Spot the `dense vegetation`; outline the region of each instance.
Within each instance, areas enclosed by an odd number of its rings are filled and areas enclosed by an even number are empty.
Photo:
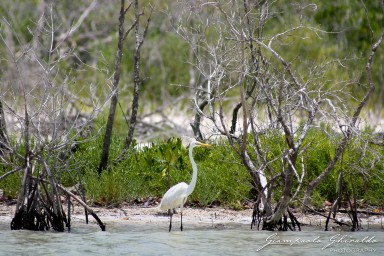
[[[183,181],[189,182],[191,178],[191,168],[187,151],[178,138],[155,141],[148,147],[146,146],[140,150],[132,149],[130,157],[108,172],[104,173],[100,180],[95,170],[100,149],[98,140],[82,145],[73,158],[83,160],[84,166],[80,167],[79,172],[83,177],[88,197],[92,202],[107,205],[124,202],[130,202],[135,199],[141,199],[145,201],[147,197],[161,197],[170,185]],[[220,205],[238,209],[250,206],[255,199],[255,194],[251,179],[244,167],[225,141],[215,141],[212,149],[195,149],[194,155],[198,165],[198,182],[194,192],[188,200],[191,205],[204,206]],[[364,205],[384,206],[382,196],[384,189],[380,182],[384,179],[382,163],[378,163],[374,166],[366,166],[371,163],[369,153],[362,155],[359,149],[361,145],[355,145],[351,144],[337,170],[343,169],[349,186],[355,185],[359,201]],[[304,157],[305,172],[309,174],[304,181],[304,187],[306,182],[322,172],[334,152],[332,144],[327,141],[325,134],[314,131],[308,139],[313,146]],[[337,192],[337,185],[339,172],[337,171],[328,177],[315,191],[313,204],[317,207],[322,208],[326,200],[334,202]],[[282,135],[272,134],[267,137],[265,142],[271,146],[271,160],[275,157],[273,151],[274,146],[278,156],[278,143],[285,143]],[[116,155],[121,146],[121,141],[115,136],[112,151]],[[276,162],[274,166],[277,170],[281,169],[281,162]],[[300,207],[300,202],[296,201],[296,206]],[[168,184],[168,175],[170,175],[170,184]],[[72,181],[67,185],[73,185]],[[277,199],[279,194],[274,195]],[[367,170],[365,173],[360,170]]]
[[[101,149],[101,136],[94,134],[96,139],[82,144],[71,157],[71,162],[66,171],[58,172],[58,177],[62,184],[68,187],[79,185],[78,180],[82,181],[88,199],[91,204],[107,206],[116,206],[124,202],[133,203],[137,202],[142,203],[154,198],[160,198],[170,185],[183,181],[189,182],[191,178],[191,169],[187,150],[179,138],[172,138],[165,140],[158,140],[142,147],[136,147],[130,150],[128,158],[99,177],[96,171]],[[198,164],[198,182],[195,190],[188,200],[189,205],[207,207],[219,205],[236,209],[242,209],[250,206],[255,199],[255,195],[251,179],[244,167],[225,141],[215,141],[212,149],[195,149],[194,153],[195,159]],[[349,186],[355,185],[360,205],[384,206],[382,180],[384,179],[382,162],[377,163],[373,166],[365,166],[371,163],[369,153],[361,155],[360,146],[352,143],[349,147],[342,162],[338,165],[337,170],[343,169]],[[325,135],[314,129],[308,139],[313,146],[303,157],[307,175],[304,181],[304,187],[306,182],[322,172],[334,152],[334,148]],[[313,203],[317,208],[322,208],[326,200],[333,201],[336,197],[339,172],[334,172],[315,190]],[[20,179],[16,175],[2,181],[2,187],[8,199],[16,198],[20,184]],[[270,144],[271,150],[271,160],[275,157],[273,152],[279,153],[278,145],[285,142],[282,135],[270,133],[264,143]],[[111,148],[111,155],[117,155],[122,146],[123,141],[115,134]],[[274,168],[278,169],[282,168],[280,162],[276,162]],[[300,202],[296,200],[295,205],[300,207]],[[168,185],[168,174],[171,178]],[[5,172],[3,168],[0,176]],[[273,195],[278,198],[280,194]]]

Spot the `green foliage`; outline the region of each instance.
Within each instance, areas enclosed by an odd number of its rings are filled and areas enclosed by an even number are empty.
[[[368,28],[370,28],[375,32],[380,32],[383,24],[384,24],[384,20],[381,3],[377,1],[364,1],[364,5],[359,1],[345,2],[347,1],[334,1],[330,2],[325,2],[319,3],[319,8],[315,15],[315,21],[329,31],[335,32],[339,32],[338,40],[350,47],[355,47],[359,50],[366,50],[370,45],[372,35]],[[367,23],[369,19],[370,24]]]
[[[367,203],[371,205],[382,206],[384,205],[384,201],[383,197],[384,193],[384,188],[383,184],[384,180],[384,172],[380,171],[373,176],[363,177],[364,182],[362,188],[364,188],[364,190],[359,194],[359,198],[364,198],[366,202]]]
[[[188,149],[183,146],[180,138],[173,138],[150,144],[141,148],[137,147],[129,150],[127,158],[122,162],[106,171],[99,177],[96,170],[101,152],[102,137],[95,133],[90,136],[94,138],[80,145],[70,161],[70,167],[68,171],[56,172],[57,178],[67,186],[72,186],[82,179],[86,192],[87,199],[94,203],[105,205],[111,205],[149,197],[161,197],[169,187],[183,181],[189,183],[191,179],[192,170],[188,156]],[[198,166],[198,177],[195,189],[188,199],[188,204],[203,206],[209,206],[213,204],[219,204],[240,210],[244,201],[255,199],[250,176],[227,142],[217,142],[213,148],[195,148],[193,156]],[[338,163],[334,171],[315,189],[311,202],[317,207],[322,207],[325,200],[334,200],[337,194],[336,190],[339,171],[343,171],[346,184],[352,194],[352,182],[359,199],[364,199],[365,203],[373,205],[384,205],[382,195],[384,191],[382,184],[384,177],[382,162],[378,161],[372,167],[372,161],[374,150],[361,152],[362,147],[359,141],[352,141],[344,153],[342,162]],[[303,146],[308,148],[303,156],[306,176],[303,182],[303,188],[327,167],[333,155],[334,145],[341,136],[322,127],[323,129],[312,129]],[[270,160],[279,158],[284,141],[284,137],[280,134],[271,131],[261,137],[261,141],[268,150]],[[0,187],[9,198],[16,198],[20,184],[20,178],[17,173],[0,182]],[[115,134],[112,139],[111,150],[111,161],[118,155],[123,145],[123,140]],[[281,171],[281,161],[272,161],[271,166],[276,173]],[[280,196],[280,190],[276,189],[273,199],[278,200]],[[3,167],[0,171],[0,176],[6,172],[7,168]],[[97,120],[97,125],[103,126],[103,121]],[[297,168],[298,172],[302,173],[301,164]],[[95,129],[102,134],[103,130]],[[304,194],[299,193],[299,197]]]
[[[200,205],[210,205],[213,203],[220,203],[232,207],[237,207],[242,204],[238,203],[249,199],[249,191],[252,189],[250,177],[246,170],[239,160],[234,154],[227,143],[221,143],[210,149],[202,148],[195,151],[195,158],[199,165],[199,171],[197,184],[194,193],[191,194],[190,201],[194,201],[199,202]]]
[[[334,147],[329,138],[329,131],[326,133],[321,130],[317,129],[312,129],[309,133],[305,143],[304,147],[309,147],[305,154],[305,169],[306,175],[303,182],[305,186],[323,172],[329,164],[333,155]],[[319,201],[320,196],[322,201],[327,200],[334,200],[336,197],[336,185],[338,174],[336,170],[329,174],[326,178],[316,189],[317,194],[314,198]],[[333,135],[338,135],[333,133]]]
[[[16,174],[8,176],[8,177],[0,181],[0,189],[3,190],[5,198],[10,198],[8,199],[17,198],[17,197],[21,183],[21,182],[17,172]],[[5,167],[0,167],[0,177],[6,173],[10,171],[10,169]]]
[[[97,146],[101,139],[90,141],[80,147],[75,157],[82,160],[76,162],[81,165],[83,182],[87,192],[87,196],[92,202],[107,205],[129,201],[137,198],[154,197],[161,197],[168,188],[168,173],[171,186],[183,181],[189,183],[191,179],[192,169],[188,155],[188,149],[183,146],[179,137],[157,142],[139,149],[132,149],[128,152],[128,156],[123,162],[107,171],[99,177],[96,171],[101,148]],[[195,148],[193,154],[198,167],[198,176],[196,188],[189,198],[188,203],[206,206],[216,203],[225,204],[232,207],[238,205],[248,197],[251,186],[249,175],[230,149],[228,145],[223,144],[212,148]],[[116,137],[111,148],[111,156],[122,145]]]
[[[348,145],[346,154],[344,154],[344,172],[346,177],[345,180],[352,194],[352,184],[354,185],[356,194],[358,199],[364,199],[364,202],[371,205],[384,205],[384,201],[382,196],[384,192],[384,186],[382,186],[384,179],[383,167],[381,156],[383,156],[384,151],[382,147],[373,145],[367,147],[364,141],[352,140],[350,144]]]

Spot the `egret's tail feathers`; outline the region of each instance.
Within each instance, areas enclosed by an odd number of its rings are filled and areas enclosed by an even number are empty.
[[[162,210],[160,211],[165,211],[169,209],[167,205],[168,204],[165,204],[161,201],[158,207],[158,209]]]

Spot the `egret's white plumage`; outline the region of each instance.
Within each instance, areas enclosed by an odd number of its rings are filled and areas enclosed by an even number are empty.
[[[189,185],[184,182],[179,183],[171,187],[164,195],[161,201],[160,206],[160,210],[170,210],[170,222],[169,231],[171,230],[173,209],[178,208],[182,209],[180,212],[181,216],[181,230],[183,230],[182,221],[182,210],[187,198],[193,191],[195,187],[197,179],[197,166],[193,158],[192,151],[194,147],[209,147],[212,145],[202,143],[197,141],[192,141],[189,147],[189,156],[193,171],[191,183]]]
[[[160,207],[161,210],[165,210],[182,207],[184,204],[188,196],[186,193],[188,186],[189,185],[184,182],[182,182],[175,185],[168,190],[164,195],[161,202]]]

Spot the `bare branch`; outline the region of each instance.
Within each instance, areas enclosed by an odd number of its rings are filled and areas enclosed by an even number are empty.
[[[70,30],[56,37],[56,40],[60,42],[66,40],[73,35],[75,31],[76,32],[84,21],[89,15],[94,8],[95,8],[97,4],[97,0],[93,0],[90,4],[83,12],[80,16],[75,25],[70,28]]]

